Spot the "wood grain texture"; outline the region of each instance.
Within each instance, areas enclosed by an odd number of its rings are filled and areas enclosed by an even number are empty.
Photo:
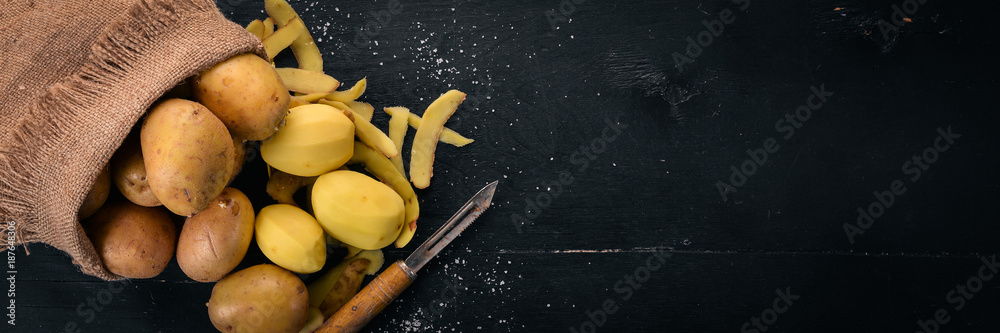
[[[412,284],[414,277],[406,272],[402,261],[398,261],[385,267],[385,270],[377,276],[345,304],[318,329],[315,333],[351,333],[360,331],[375,317],[394,301],[402,292]]]
[[[939,332],[999,332],[1000,280],[989,280],[958,311],[948,294],[978,274],[982,257],[999,252],[997,212],[995,109],[995,27],[996,3],[927,2],[886,40],[877,28],[878,19],[891,20],[894,1],[752,1],[747,11],[734,10],[735,21],[679,73],[672,58],[722,10],[736,8],[732,1],[583,1],[554,30],[545,12],[559,9],[561,1],[405,1],[390,19],[380,15],[388,0],[348,2],[294,1],[326,59],[326,73],[346,83],[368,78],[364,100],[377,108],[400,105],[420,114],[439,93],[458,88],[469,96],[446,126],[477,141],[463,148],[439,144],[430,187],[418,191],[422,212],[412,246],[386,250],[387,262],[404,258],[485,183],[500,179],[493,206],[420,273],[421,277],[363,330],[372,332],[580,332],[609,299],[617,309],[605,317],[597,332],[734,332],[772,306],[778,288],[800,297],[769,326],[769,332],[915,332],[941,308],[951,318]],[[211,332],[205,307],[212,285],[192,282],[173,263],[156,279],[130,281],[104,305],[96,300],[108,284],[79,274],[66,256],[40,245],[31,245],[31,257],[18,252],[18,332],[61,331],[72,321],[80,331]],[[906,180],[907,191],[852,244],[842,226],[857,219],[856,208],[878,201],[872,192],[884,191],[897,179]],[[781,147],[725,202],[715,186],[773,136]],[[963,136],[914,182],[901,170],[904,163],[934,144],[937,128],[950,126]],[[835,94],[786,140],[774,125],[805,102],[819,84]],[[259,209],[271,202],[264,191],[266,172],[259,157],[248,163],[235,184]],[[218,1],[224,13],[240,25],[263,17],[261,1]],[[266,261],[254,245],[239,269]],[[371,123],[385,130],[389,117],[377,111]],[[609,121],[627,125],[612,141]],[[281,54],[278,67],[295,67],[288,54]],[[409,142],[401,149],[408,161]],[[101,311],[87,304],[93,298]]]

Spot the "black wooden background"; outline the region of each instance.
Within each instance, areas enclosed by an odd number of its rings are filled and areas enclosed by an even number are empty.
[[[348,85],[366,76],[370,85],[363,99],[380,108],[402,104],[420,113],[442,91],[456,87],[470,96],[447,125],[477,141],[462,149],[440,144],[431,187],[419,192],[423,213],[414,243],[420,243],[478,189],[492,180],[500,181],[493,207],[422,272],[414,285],[365,329],[375,332],[857,332],[997,332],[1000,288],[992,258],[998,252],[996,122],[997,4],[986,1],[610,1],[580,0],[508,1],[316,1],[293,1],[325,55],[325,70]],[[157,278],[108,283],[78,273],[67,256],[41,244],[17,250],[16,326],[3,326],[3,332],[211,332],[205,304],[213,285],[188,280],[174,262]],[[240,176],[236,186],[251,195],[257,209],[271,202],[263,192],[266,177],[259,157]],[[240,25],[264,16],[262,1],[218,0],[220,10]],[[415,245],[386,251],[389,261],[404,258]],[[242,267],[266,261],[254,245]],[[388,118],[379,111],[373,122],[385,129]],[[859,221],[859,207],[875,217]],[[940,131],[954,133],[950,139],[938,139]],[[278,65],[294,65],[286,54]]]

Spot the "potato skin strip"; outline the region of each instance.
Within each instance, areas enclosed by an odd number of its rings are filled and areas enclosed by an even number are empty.
[[[403,200],[405,211],[405,225],[395,242],[395,246],[398,248],[404,247],[412,238],[415,232],[416,226],[416,221],[419,216],[419,205],[417,197],[413,189],[408,181],[400,175],[392,164],[385,156],[363,143],[355,141],[354,146],[354,154],[346,164],[363,164],[370,173],[397,192]]]
[[[303,70],[296,68],[275,68],[287,89],[291,91],[309,94],[318,93],[328,93],[336,90],[339,86],[340,82],[331,76],[321,73]]]
[[[275,23],[273,18],[269,17],[268,18],[263,21],[262,20],[263,28],[263,37],[265,38],[274,33],[275,29]]]
[[[303,33],[297,36],[291,45],[292,50],[297,61],[300,69],[323,73],[323,58],[308,29],[304,29]],[[299,16],[289,4],[284,0],[265,0],[265,11],[281,28],[292,19],[299,19]]]
[[[310,104],[310,103],[299,98],[294,96],[290,96],[290,102],[288,107],[289,109],[300,106]]]
[[[373,117],[374,107],[370,104],[365,102],[355,101],[357,100],[345,102],[343,103],[349,107],[349,108],[357,114],[364,117],[369,123]]]
[[[462,147],[475,141],[472,139],[466,138],[448,127],[444,127],[439,137],[439,141],[448,144],[458,147]],[[419,129],[422,121],[421,116],[411,113],[409,113],[407,120],[410,126],[415,129]],[[391,116],[393,115],[396,108],[403,108],[401,107],[388,107],[384,108],[384,112]]]
[[[365,144],[375,149],[388,158],[391,158],[400,155],[394,144],[384,133],[368,121],[354,113],[352,109],[347,108],[343,109],[348,117],[355,125],[355,134],[358,139]]]
[[[434,154],[439,137],[447,120],[453,115],[460,103],[464,101],[466,94],[457,90],[450,90],[432,102],[423,115],[422,120],[413,140],[410,158],[410,179],[416,188],[423,189],[429,186],[433,171]]]
[[[333,101],[337,101],[346,103],[347,102],[353,101],[360,97],[366,90],[367,82],[366,78],[363,78],[356,83],[352,88],[342,91],[336,91],[331,93],[324,97],[325,99]]]
[[[300,35],[305,29],[303,21],[299,19],[295,19],[291,22],[290,22],[267,37],[263,41],[264,46],[269,59],[267,60],[272,60],[279,53],[290,45],[298,35]]]
[[[264,24],[260,19],[255,19],[248,24],[245,29],[256,36],[263,41],[265,30]]]
[[[402,152],[403,143],[408,127],[407,120],[409,117],[410,113],[408,109],[404,107],[392,107],[394,110],[389,121],[388,135],[395,145],[398,151]],[[407,177],[402,158],[402,154],[398,154],[397,156],[390,159],[390,160],[404,178]]]

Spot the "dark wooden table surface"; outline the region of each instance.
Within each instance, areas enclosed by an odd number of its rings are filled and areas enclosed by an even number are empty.
[[[423,212],[415,243],[422,241],[478,189],[492,180],[501,180],[493,207],[422,272],[414,285],[366,328],[373,332],[972,332],[1000,332],[1000,285],[994,254],[1000,251],[1000,226],[997,222],[997,71],[996,4],[991,2],[897,1],[400,1],[294,1],[326,58],[325,71],[349,84],[366,76],[370,84],[364,99],[377,107],[401,105],[420,111],[441,92],[454,87],[470,94],[448,126],[477,140],[464,148],[440,145],[431,187],[419,192]],[[212,332],[205,305],[213,285],[188,280],[174,262],[157,278],[108,283],[81,274],[62,253],[37,243],[17,252],[16,327],[3,326],[9,332],[143,332]],[[237,186],[250,194],[258,209],[270,202],[263,192],[265,173],[259,157],[238,177]],[[240,25],[264,16],[262,1],[218,0],[222,12]],[[389,261],[405,257],[415,246],[385,251]],[[242,267],[266,261],[254,245]],[[380,112],[373,121],[384,128],[388,119]]]

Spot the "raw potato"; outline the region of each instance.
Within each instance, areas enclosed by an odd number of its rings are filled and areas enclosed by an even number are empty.
[[[141,148],[138,135],[130,135],[115,153],[111,160],[111,180],[119,191],[130,201],[138,205],[146,207],[153,207],[160,206],[161,202],[156,197],[149,185]]]
[[[160,103],[151,110],[143,123],[140,134],[142,150],[149,185],[156,197],[173,213],[183,216],[190,216],[206,208],[209,202],[220,194],[230,179],[234,154],[233,140],[223,123],[203,106],[195,102],[179,99],[171,99]]]
[[[232,137],[234,148],[233,163],[230,172],[229,183],[231,183],[242,169],[246,156],[246,141],[236,137]]]
[[[329,106],[313,104],[297,107],[289,111],[285,125],[270,138],[261,143],[261,156],[267,164],[277,169],[293,175],[308,177],[317,176],[342,166],[353,155],[354,125],[341,111]]]
[[[405,214],[405,226],[400,233],[394,243],[397,248],[402,248],[411,240],[415,233],[417,225],[416,221],[419,216],[419,204],[413,188],[407,180],[396,172],[391,162],[382,155],[366,145],[355,141],[355,152],[348,164],[363,164],[368,171],[381,181],[392,188],[404,200]]]
[[[447,127],[444,127],[439,138],[440,142],[452,145],[457,147],[461,147],[473,142],[474,140],[467,138]],[[418,130],[423,119],[418,115],[409,113],[408,118],[408,122],[411,127]],[[391,116],[394,115],[397,110],[408,110],[407,108],[401,107],[385,107],[383,111]]]
[[[420,126],[417,130],[413,140],[410,158],[410,179],[416,188],[423,189],[429,186],[433,168],[434,154],[439,136],[448,118],[456,111],[458,106],[465,99],[466,94],[456,90],[450,90],[431,103],[425,112]]]
[[[329,318],[359,291],[364,275],[375,275],[380,269],[384,262],[384,257],[381,250],[366,250],[343,261],[328,271],[320,278],[308,286],[310,306],[318,307],[322,312],[324,318]]]
[[[107,204],[86,222],[87,234],[107,269],[111,272],[127,278],[151,278],[160,274],[165,268],[174,254],[177,237],[176,227],[168,214],[161,208],[142,207],[127,201],[120,201]]]
[[[78,212],[78,219],[84,219],[92,215],[102,207],[107,199],[110,192],[111,183],[110,174],[108,166],[105,166],[98,175],[91,189],[83,201]]]
[[[304,283],[294,274],[274,265],[262,264],[253,266],[226,276],[214,286],[207,306],[211,322],[220,332],[263,333],[295,333],[300,331],[306,323],[308,316],[308,294]]]
[[[326,232],[344,243],[366,250],[380,249],[392,243],[397,237],[404,224],[404,204],[402,198],[387,185],[358,172],[346,170],[337,170],[320,176],[313,185],[312,202],[315,216]]]
[[[234,269],[243,259],[249,247],[254,232],[254,210],[248,198],[236,188],[226,188],[205,210],[187,219],[182,228],[177,245],[177,262],[183,272],[194,281],[209,282],[217,281]]]
[[[255,222],[255,228],[257,243],[264,255],[274,263],[293,272],[305,274],[314,273],[322,268],[326,260],[326,244],[323,230],[315,219],[308,213],[297,207],[285,204],[275,204],[263,208],[259,213]]]
[[[228,59],[197,75],[193,83],[193,92],[196,99],[215,114],[231,132],[233,136],[248,140],[262,140],[271,136],[286,115],[290,97],[280,78],[270,63],[253,54],[243,54]]]

